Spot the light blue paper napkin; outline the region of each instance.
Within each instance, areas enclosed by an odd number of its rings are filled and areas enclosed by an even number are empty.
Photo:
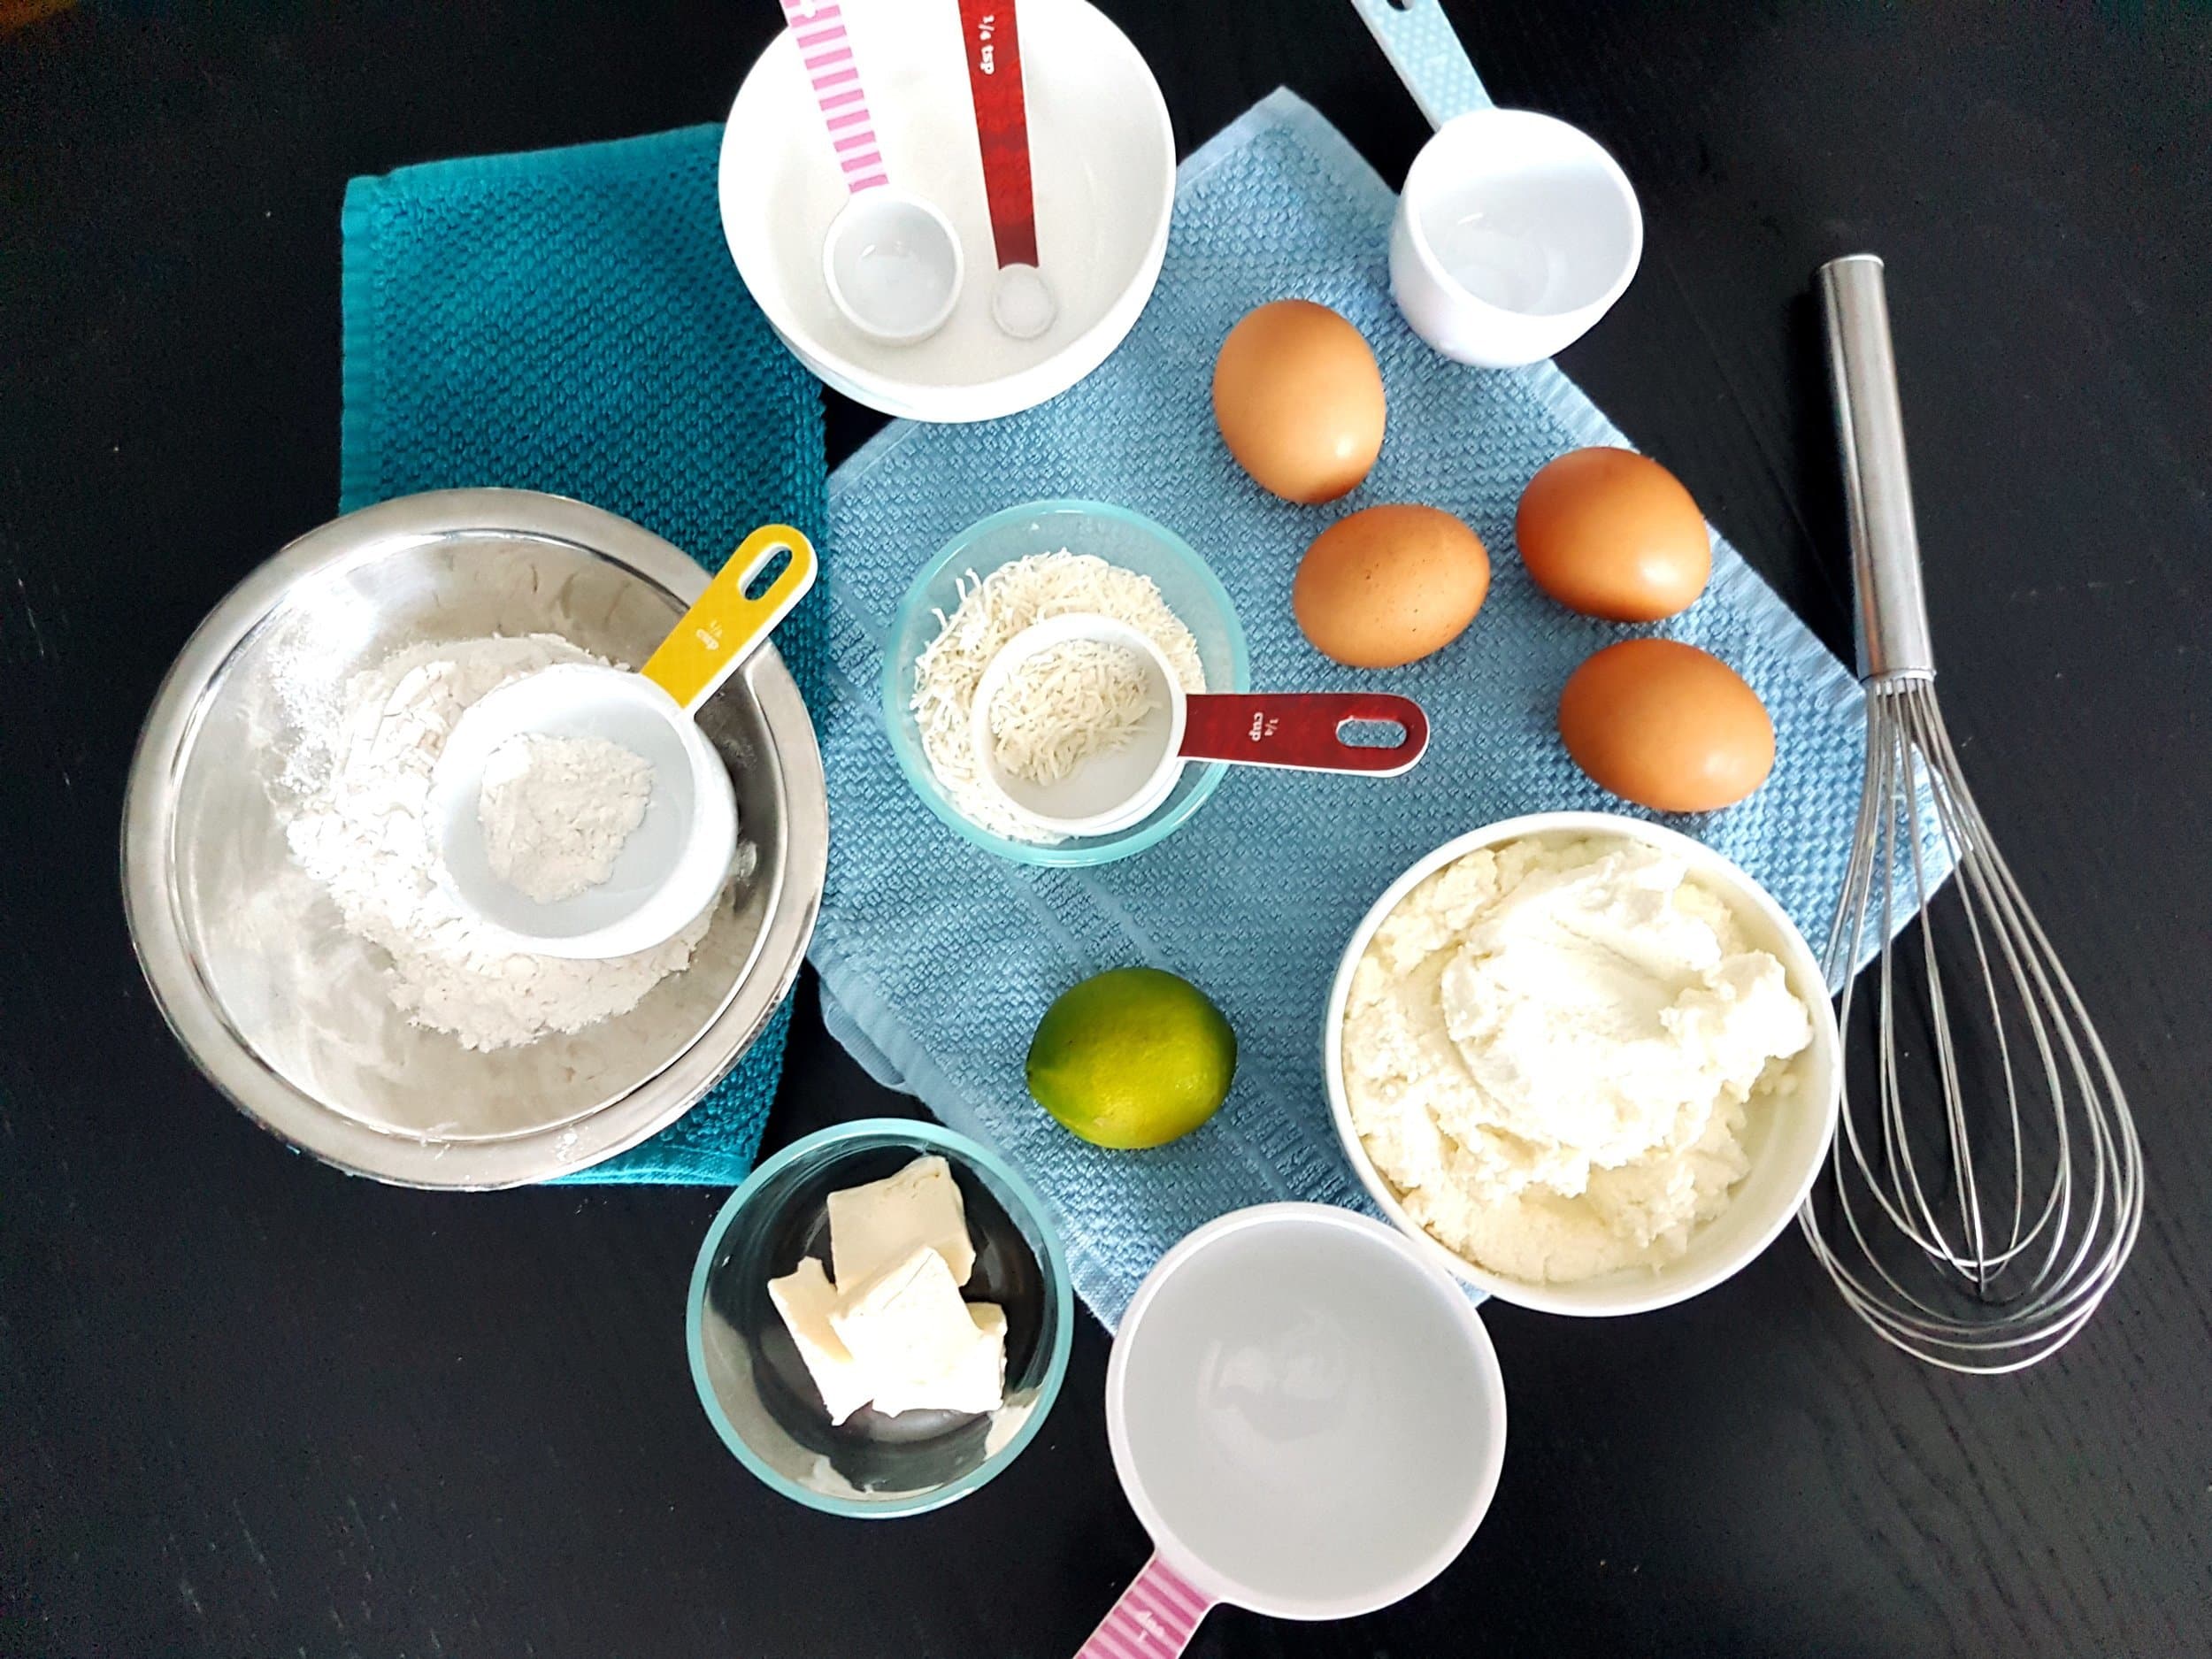
[[[1321,1019],[1330,980],[1351,930],[1399,872],[1452,835],[1523,811],[1621,808],[1578,773],[1556,741],[1553,710],[1567,674],[1594,649],[1634,632],[1572,616],[1533,588],[1512,549],[1517,493],[1540,465],[1566,449],[1627,440],[1551,365],[1509,373],[1471,371],[1434,356],[1403,324],[1388,296],[1386,242],[1394,196],[1343,138],[1294,95],[1278,91],[1184,163],[1165,269],[1137,329],[1098,373],[1041,409],[980,426],[891,426],[831,480],[827,684],[813,709],[825,746],[833,829],[826,892],[813,949],[831,1029],[878,1078],[914,1091],[947,1124],[995,1144],[1056,1209],[1079,1294],[1111,1326],[1152,1263],[1180,1235],[1230,1209],[1277,1199],[1364,1202],[1333,1138],[1320,1073]],[[1303,642],[1288,603],[1296,560],[1322,526],[1359,506],[1395,500],[1432,503],[1464,517],[1493,552],[1494,582],[1484,611],[1459,642],[1387,680],[1428,708],[1435,736],[1417,771],[1397,783],[1233,770],[1189,824],[1146,854],[1086,872],[1018,867],[971,847],[941,825],[908,789],[885,736],[879,690],[887,626],[915,571],[964,526],[1010,503],[1068,495],[1118,502],[1170,526],[1207,558],[1230,591],[1250,639],[1255,686],[1318,690],[1383,683],[1333,666]],[[1709,648],[1745,673],[1773,714],[1780,758],[1765,787],[1728,812],[1676,822],[1749,869],[1819,943],[1840,884],[1863,761],[1863,697],[1853,679],[1724,542],[1709,588],[1693,610],[1655,630]],[[1145,1153],[1100,1151],[1072,1139],[1028,1099],[1022,1070],[1031,1030],[1054,996],[1089,973],[1133,962],[1156,964],[1190,978],[1224,1008],[1241,1043],[1235,1089],[1214,1121],[1176,1144]],[[1349,317],[1377,349],[1389,396],[1389,433],[1373,476],[1345,502],[1303,509],[1265,495],[1235,467],[1216,434],[1208,397],[1213,357],[1230,326],[1254,304],[1290,295],[1317,299]]]

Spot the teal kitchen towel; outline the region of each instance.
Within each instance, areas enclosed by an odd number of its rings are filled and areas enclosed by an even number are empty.
[[[1340,134],[1291,94],[1276,93],[1184,163],[1167,258],[1156,294],[1128,342],[1082,384],[1035,411],[976,427],[893,425],[831,480],[827,687],[815,710],[828,771],[833,834],[826,900],[813,949],[831,1028],[879,1079],[910,1087],[947,1124],[994,1143],[1044,1192],[1063,1225],[1079,1292],[1110,1325],[1158,1256],[1179,1237],[1228,1209],[1280,1199],[1363,1202],[1333,1136],[1319,1067],[1322,1009],[1344,943],[1366,909],[1401,871],[1443,841],[1483,824],[1539,809],[1623,810],[1578,772],[1556,740],[1553,715],[1561,684],[1585,656],[1630,631],[1570,614],[1536,591],[1512,549],[1517,493],[1540,465],[1568,448],[1627,440],[1550,365],[1502,373],[1445,362],[1410,333],[1389,299],[1386,249],[1394,196]],[[1464,639],[1387,680],[1427,706],[1434,739],[1418,769],[1396,783],[1233,770],[1194,818],[1151,850],[1083,872],[1016,866],[967,845],[916,800],[893,760],[879,703],[883,642],[915,571],[965,526],[1009,503],[1057,495],[1098,498],[1133,507],[1179,534],[1209,561],[1231,594],[1250,640],[1254,685],[1309,690],[1383,683],[1333,666],[1305,644],[1291,616],[1289,585],[1299,554],[1325,524],[1374,502],[1431,503],[1463,517],[1492,550],[1495,576],[1486,608]],[[1863,765],[1863,696],[1852,678],[1725,542],[1717,542],[1711,585],[1694,607],[1655,631],[1707,646],[1745,673],[1774,716],[1780,758],[1767,786],[1735,809],[1680,824],[1755,873],[1818,943],[1840,884]],[[1055,995],[1090,972],[1137,962],[1185,974],[1223,1006],[1241,1042],[1237,1084],[1215,1120],[1178,1143],[1143,1153],[1098,1151],[1071,1138],[1026,1096],[1023,1061],[1033,1026]],[[1266,495],[1238,470],[1217,436],[1208,398],[1212,358],[1232,324],[1254,304],[1289,295],[1317,299],[1348,316],[1375,348],[1387,388],[1389,433],[1372,477],[1343,503],[1303,509]]]
[[[722,239],[715,185],[720,127],[702,126],[634,139],[539,152],[434,162],[350,181],[342,212],[343,389],[341,506],[347,511],[392,496],[448,487],[515,486],[576,497],[640,523],[714,568],[756,525],[785,521],[823,541],[825,473],[819,387],[783,348],[742,285]],[[782,1065],[787,1003],[730,1073],[682,1120],[653,1140],[571,1180],[732,1184],[749,1170]],[[775,641],[810,707],[819,703],[824,662],[821,599],[812,596],[780,627]]]

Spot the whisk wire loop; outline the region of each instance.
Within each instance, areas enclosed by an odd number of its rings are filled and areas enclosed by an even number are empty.
[[[1929,677],[1914,677],[1867,687],[1868,764],[1851,857],[1826,953],[1831,982],[1843,982],[1839,1014],[1848,1031],[1856,992],[1851,972],[1871,933],[1876,943],[1874,1094],[1870,1103],[1847,1074],[1827,1218],[1817,1191],[1800,1214],[1807,1239],[1853,1310],[1893,1346],[1945,1369],[1983,1374],[2015,1371],[2052,1354],[2082,1328],[2116,1279],[2140,1227],[2141,1154],[2121,1085],[2078,993],[1990,833],[1962,773]],[[1961,1030],[1970,1020],[1987,1037],[1994,1113],[1978,1136]],[[1954,891],[1941,910],[1956,918],[1963,972],[1947,971],[1935,900],[1947,872]],[[1942,1156],[1932,1165],[1915,1148],[1915,1127],[1940,1120]],[[1907,1006],[1906,984],[1917,986],[1925,1019],[1916,1022]],[[1929,1058],[1916,1068],[1911,1038],[1924,1025]]]

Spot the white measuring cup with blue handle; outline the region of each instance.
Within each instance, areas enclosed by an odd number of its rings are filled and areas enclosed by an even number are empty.
[[[1610,154],[1583,131],[1547,114],[1495,108],[1437,0],[1351,0],[1435,132],[1409,171],[1392,230],[1390,264],[1394,299],[1415,331],[1441,355],[1478,367],[1515,367],[1548,358],[1586,333],[1624,293],[1639,264],[1644,235],[1640,206],[1626,175]]]

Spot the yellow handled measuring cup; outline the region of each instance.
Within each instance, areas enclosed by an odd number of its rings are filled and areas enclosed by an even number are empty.
[[[687,713],[693,712],[713,695],[761,640],[766,637],[812,587],[818,571],[812,544],[800,533],[788,526],[768,525],[756,530],[745,539],[638,672],[658,686]],[[756,598],[745,592],[781,553],[789,553],[789,563]]]
[[[792,526],[771,524],[749,534],[637,673],[597,664],[559,664],[501,685],[464,711],[434,771],[430,806],[441,848],[440,883],[461,905],[504,935],[514,949],[568,957],[605,959],[647,950],[678,933],[714,902],[730,872],[738,831],[734,790],[720,757],[693,718],[811,588],[819,567],[811,542]],[[485,772],[495,753],[513,740],[528,736],[604,739],[648,762],[652,787],[641,821],[626,835],[605,879],[551,902],[534,898],[494,872],[482,821]],[[758,593],[750,591],[780,556],[788,561]]]

